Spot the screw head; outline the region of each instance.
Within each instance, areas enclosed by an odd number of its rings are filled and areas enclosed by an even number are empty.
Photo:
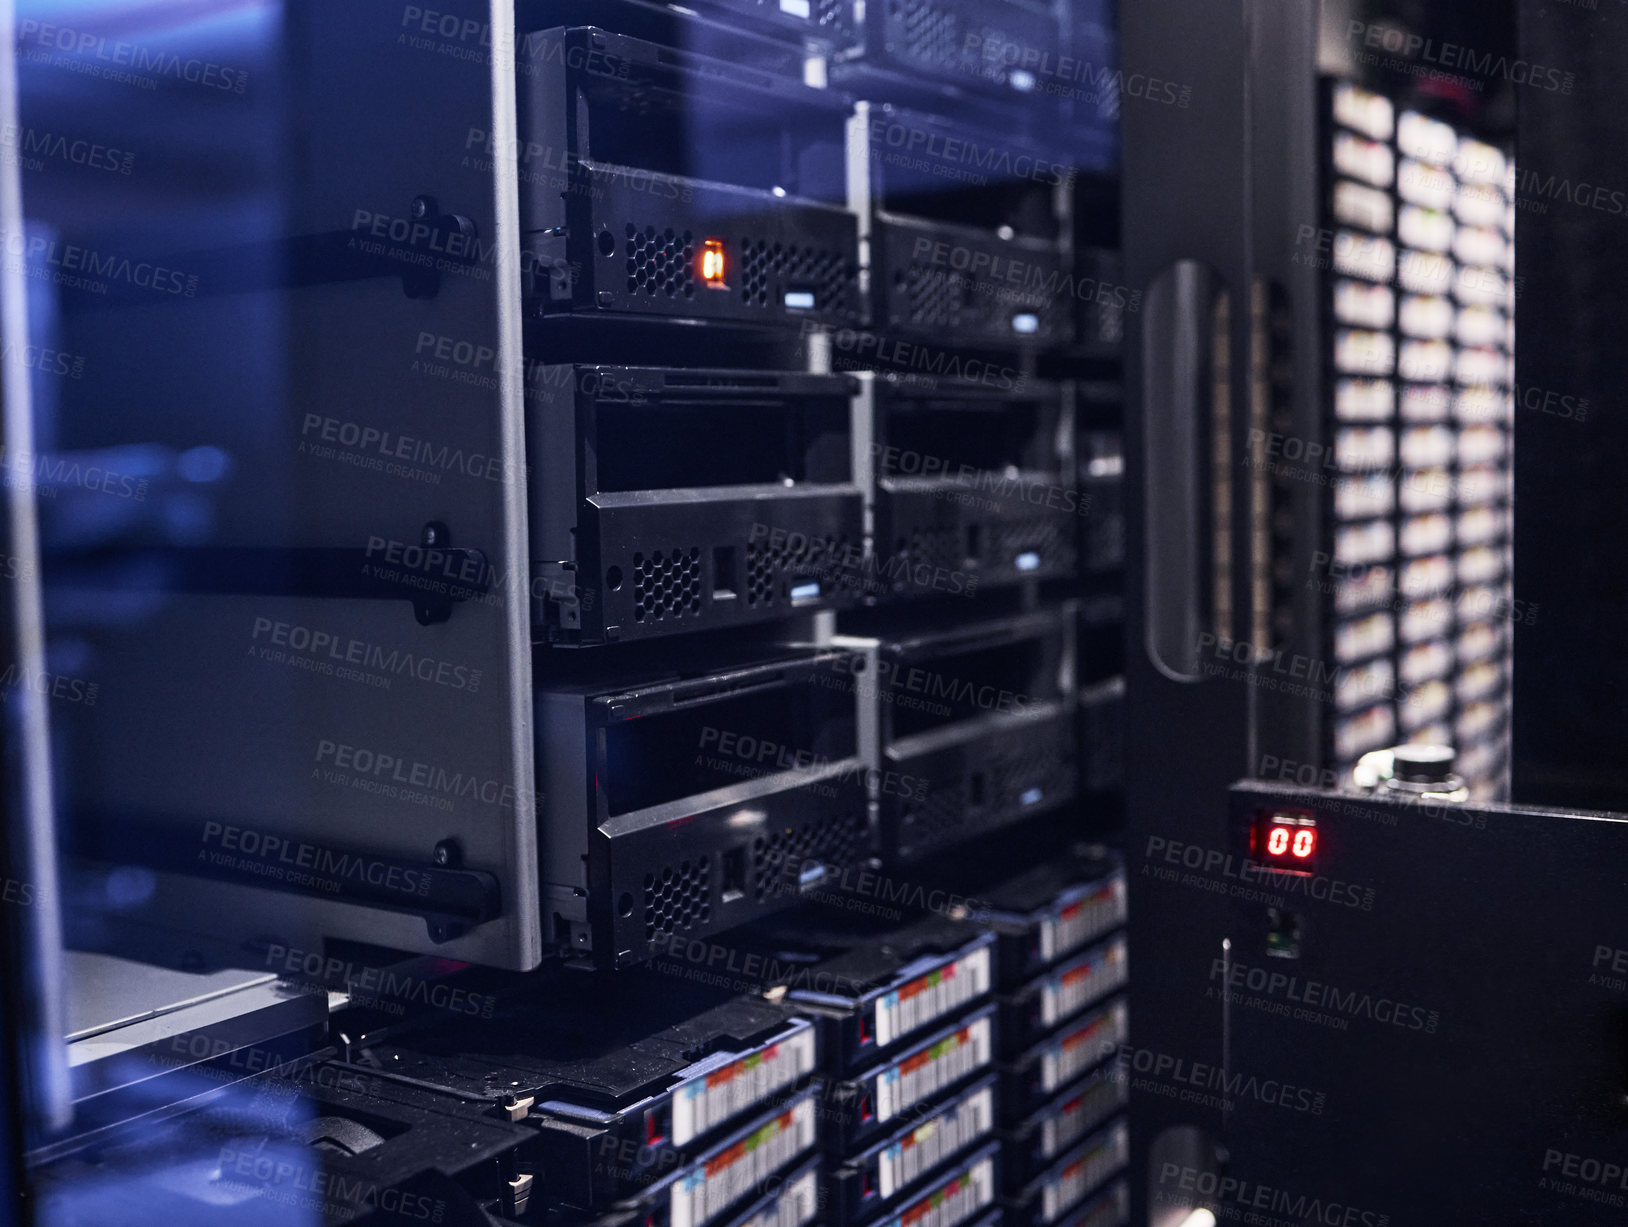
[[[433,202],[432,198],[425,196],[418,196],[413,201],[411,207],[411,216],[416,220],[421,220],[427,217],[432,211]]]
[[[438,866],[446,866],[452,863],[452,852],[451,845],[447,842],[443,842],[436,845],[433,855],[433,861]]]

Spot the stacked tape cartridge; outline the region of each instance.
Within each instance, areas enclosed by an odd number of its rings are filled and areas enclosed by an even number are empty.
[[[778,1227],[797,1227],[813,1218],[822,1126],[821,1029],[804,1010],[752,996],[734,996],[691,981],[640,970],[610,976],[562,970],[483,1018],[371,1043],[366,1062],[383,1077],[428,1087],[536,1131],[526,1150],[545,1209],[562,1223],[638,1221],[651,1227],[694,1227],[762,1221]]]
[[[995,1060],[999,1050],[995,934],[965,921],[931,915],[896,931],[867,936],[817,965],[814,976],[785,995],[785,1005],[811,1014],[822,1026],[827,1093],[825,1214],[830,1227],[943,1227],[998,1221],[1001,1171],[999,1084]]]
[[[1109,1058],[1125,1042],[1127,1017],[1123,993],[1128,975],[1125,940],[1126,888],[1123,864],[1115,854],[1093,849],[1058,858],[989,889],[977,918],[999,938],[1003,1173],[1007,1227],[1100,1227],[1128,1222],[1128,1194],[1120,1175],[1128,1164],[1127,1088]]]

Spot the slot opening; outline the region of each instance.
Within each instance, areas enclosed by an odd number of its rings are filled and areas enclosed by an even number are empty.
[[[747,884],[747,851],[744,846],[726,850],[722,855],[721,902],[726,903],[737,901],[745,896]]]
[[[791,770],[803,775],[823,764],[850,758],[857,750],[857,733],[851,693],[803,681],[721,698],[714,701],[607,725],[603,731],[603,764],[597,775],[611,815],[618,815]]]
[[[626,166],[656,173],[788,194],[838,205],[846,200],[844,117],[774,91],[755,89],[709,73],[702,82],[695,74],[666,70],[653,73],[635,66],[626,78],[590,73],[574,74],[576,92],[586,105],[589,118],[589,156],[596,165]]]
[[[1046,667],[1052,654],[1050,641],[1038,637],[915,661],[922,704],[889,704],[892,737],[903,737],[994,714],[1020,716],[1037,703],[1059,697],[1055,666]]]
[[[1058,471],[1061,462],[1055,451],[1055,405],[1040,400],[1000,401],[967,404],[955,401],[923,402],[889,414],[886,422],[887,446],[880,457],[884,477],[909,477],[940,476],[952,481],[959,472]]]
[[[717,546],[712,549],[712,599],[717,600],[733,600],[737,596],[736,565],[736,549],[732,546]]]
[[[784,483],[842,483],[851,477],[849,405],[840,397],[747,397],[712,400],[687,397],[677,403],[651,399],[637,404],[600,400],[595,407],[597,491],[608,492]]]
[[[1053,200],[1054,184],[1047,173],[1024,178],[987,176],[988,182],[974,185],[963,181],[947,188],[946,165],[928,157],[882,163],[879,194],[885,211],[901,215],[1050,240],[1057,238],[1058,226]],[[947,135],[975,151],[1006,146],[999,137],[966,128],[947,132],[934,131],[932,147],[939,147]],[[1057,175],[1069,173],[1059,165]]]

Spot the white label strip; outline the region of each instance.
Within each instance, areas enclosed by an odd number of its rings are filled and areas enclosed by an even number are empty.
[[[770,1206],[740,1223],[737,1227],[802,1227],[813,1220],[818,1204],[817,1171],[810,1170],[788,1186]]]
[[[1043,1025],[1050,1027],[1124,984],[1127,970],[1126,947],[1122,938],[1076,965],[1053,974],[1044,982],[1041,993],[1041,1013]]]
[[[1113,1127],[1100,1143],[1086,1151],[1080,1158],[1069,1164],[1046,1183],[1043,1189],[1043,1222],[1050,1222],[1081,1199],[1098,1184],[1128,1163],[1128,1140],[1125,1126],[1120,1124]]]
[[[957,1009],[987,992],[990,984],[990,951],[986,945],[946,966],[928,973],[881,997],[875,1004],[873,1033],[879,1046],[885,1046]]]
[[[994,1196],[992,1159],[986,1157],[975,1163],[965,1171],[918,1200],[895,1217],[886,1221],[881,1227],[956,1227],[990,1204]]]
[[[986,1016],[922,1051],[884,1068],[875,1079],[874,1103],[878,1122],[884,1122],[977,1069],[988,1064],[992,1057],[992,1030],[990,1017]]]
[[[1059,1089],[1083,1071],[1111,1054],[1113,1049],[1123,1044],[1127,1035],[1127,1012],[1124,1002],[1116,1002],[1098,1017],[1072,1032],[1044,1052],[1041,1059],[1042,1090],[1048,1094]]]
[[[673,1098],[672,1143],[680,1147],[733,1117],[766,1102],[772,1095],[789,1087],[815,1067],[815,1038],[811,1027],[761,1051],[748,1055],[676,1087]]]
[[[1124,921],[1126,917],[1126,885],[1123,877],[1117,874],[1112,879],[1087,895],[1068,904],[1043,919],[1040,928],[1040,953],[1043,960],[1049,962],[1076,949],[1099,934]]]
[[[786,1163],[814,1144],[816,1130],[815,1103],[808,1097],[715,1156],[703,1162],[674,1181],[670,1191],[670,1227],[700,1227],[751,1191]]]
[[[887,1199],[940,1162],[988,1132],[993,1124],[993,1090],[986,1087],[953,1108],[925,1122],[900,1141],[886,1148],[879,1157],[877,1186],[881,1197]]]

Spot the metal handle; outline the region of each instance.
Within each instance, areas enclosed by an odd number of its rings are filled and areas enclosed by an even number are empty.
[[[1150,476],[1144,487],[1146,606],[1146,649],[1153,664],[1172,681],[1201,681],[1200,640],[1211,620],[1210,554],[1205,513],[1208,426],[1216,409],[1214,367],[1217,308],[1227,297],[1216,272],[1194,260],[1179,260],[1153,280],[1145,297],[1143,314],[1144,470]]]

